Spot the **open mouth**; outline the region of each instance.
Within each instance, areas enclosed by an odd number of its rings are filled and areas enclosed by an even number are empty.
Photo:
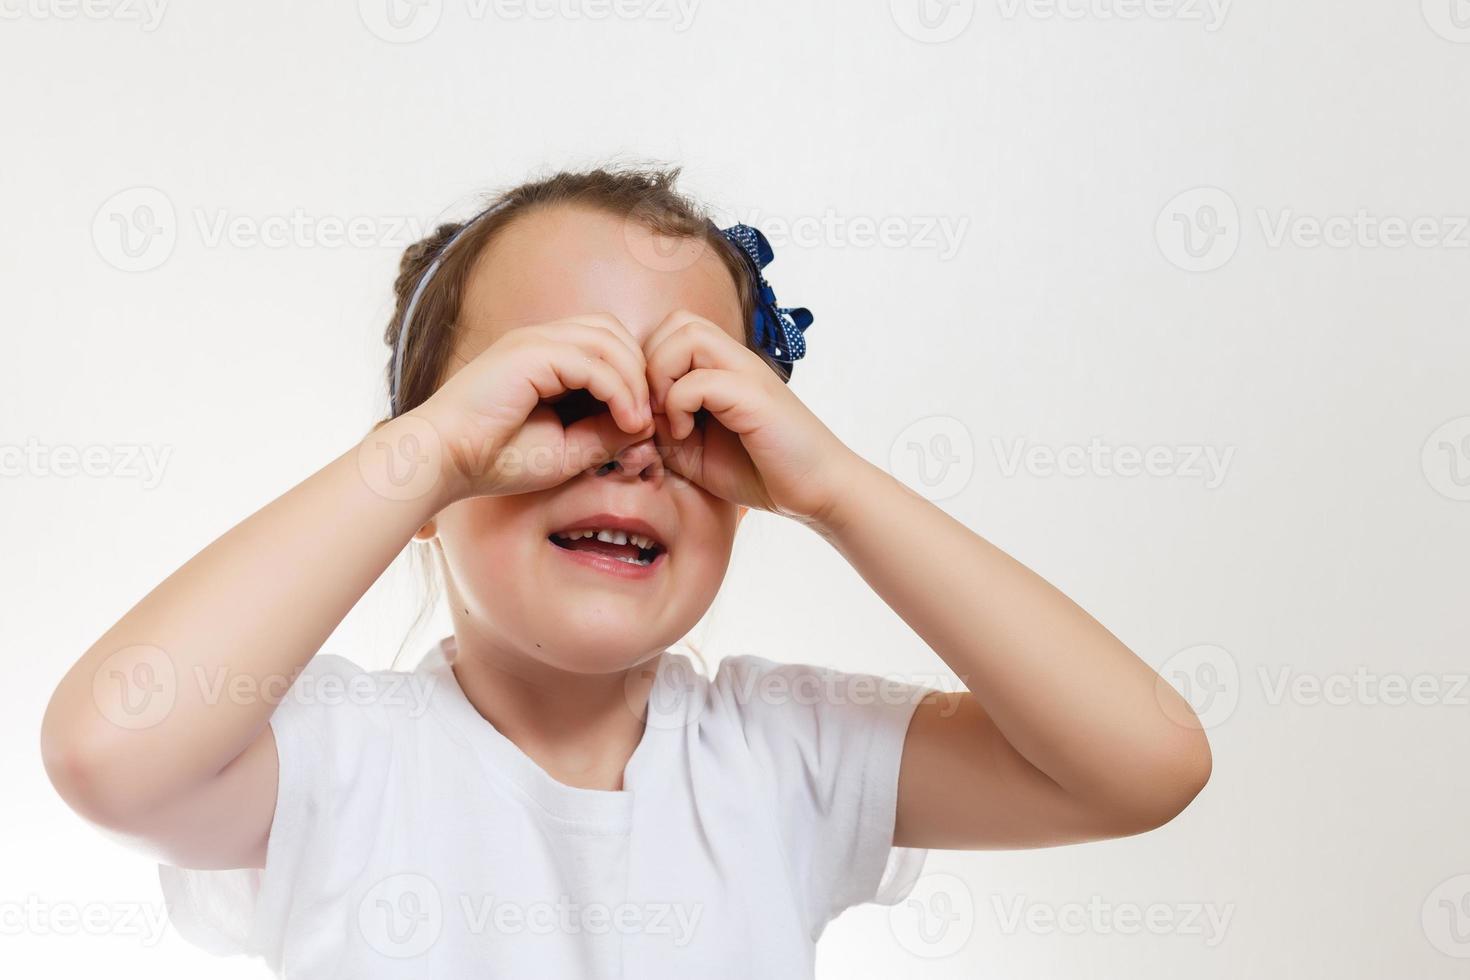
[[[619,530],[588,527],[568,529],[552,533],[548,538],[551,543],[565,550],[594,554],[639,567],[648,567],[667,551],[664,545],[656,539],[648,535]]]

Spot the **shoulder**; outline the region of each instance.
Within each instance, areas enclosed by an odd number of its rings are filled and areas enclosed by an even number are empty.
[[[806,663],[780,662],[752,654],[724,658],[709,684],[707,721],[723,719],[725,723],[738,725],[748,744],[774,753],[793,752],[812,761],[840,753],[845,745],[864,744],[888,731],[900,738],[916,705],[933,689],[904,680]]]
[[[891,855],[903,745],[915,707],[935,689],[907,680],[810,664],[778,662],[760,656],[737,656],[723,660],[710,684],[710,715],[734,720],[742,750],[748,753],[760,779],[772,788],[772,807],[786,852],[807,900],[812,923],[825,923],[846,907],[873,900],[890,904],[901,898],[917,873],[913,860],[903,864]]]
[[[728,657],[722,661],[711,684],[710,697],[741,707],[746,714],[810,715],[831,712],[863,713],[888,706],[913,708],[931,689],[908,681],[862,672],[850,672],[831,667],[797,662],[780,662],[753,655]]]
[[[369,670],[348,658],[337,654],[318,654],[298,672],[274,709],[270,721],[283,771],[314,771],[351,781],[365,768],[383,764],[404,729],[426,715],[437,678],[419,671]]]
[[[221,697],[265,696],[276,703],[268,722],[276,756],[275,793],[263,868],[198,869],[159,864],[159,877],[170,919],[185,939],[216,954],[252,953],[278,967],[293,916],[308,894],[316,899],[341,847],[353,848],[359,861],[385,812],[394,768],[388,764],[399,741],[396,720],[412,713],[422,685],[415,687],[411,676],[399,671],[366,669],[343,655],[318,653],[289,679],[260,687],[221,688]]]
[[[319,653],[305,665],[292,681],[282,700],[280,708],[321,712],[334,709],[371,716],[385,716],[412,711],[422,712],[438,679],[427,672],[384,669],[370,670],[341,655]]]

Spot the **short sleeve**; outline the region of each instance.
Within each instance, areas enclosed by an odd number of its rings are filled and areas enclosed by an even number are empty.
[[[798,664],[777,664],[759,657],[745,656],[725,659],[716,675],[714,695],[738,712],[746,741],[774,791],[777,816],[797,885],[802,889],[815,935],[847,907],[864,903],[896,904],[908,894],[919,876],[927,851],[893,847],[900,765],[909,723],[916,706],[931,689],[887,678]]]
[[[338,655],[319,654],[304,667],[269,719],[279,760],[276,798],[264,869],[201,870],[159,864],[159,878],[170,922],[188,942],[215,955],[245,954],[262,957],[279,973],[289,931],[298,927],[292,913],[313,904],[313,891],[327,887],[338,849],[352,848],[383,788],[392,738],[378,677]]]

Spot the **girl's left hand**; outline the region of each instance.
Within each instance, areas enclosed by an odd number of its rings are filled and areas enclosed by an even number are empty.
[[[760,356],[715,323],[684,310],[669,315],[643,344],[657,440],[667,468],[719,497],[752,508],[770,511],[808,523],[823,521],[840,495],[845,473],[858,458],[799,399]],[[701,426],[694,414],[703,408],[710,418]]]

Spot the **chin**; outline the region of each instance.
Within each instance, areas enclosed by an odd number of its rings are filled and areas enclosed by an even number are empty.
[[[529,654],[548,666],[570,673],[594,675],[625,672],[653,658],[674,641],[652,636],[645,630],[632,629],[619,633],[603,628],[589,630],[564,627],[555,631],[537,634],[546,637],[530,645]]]

